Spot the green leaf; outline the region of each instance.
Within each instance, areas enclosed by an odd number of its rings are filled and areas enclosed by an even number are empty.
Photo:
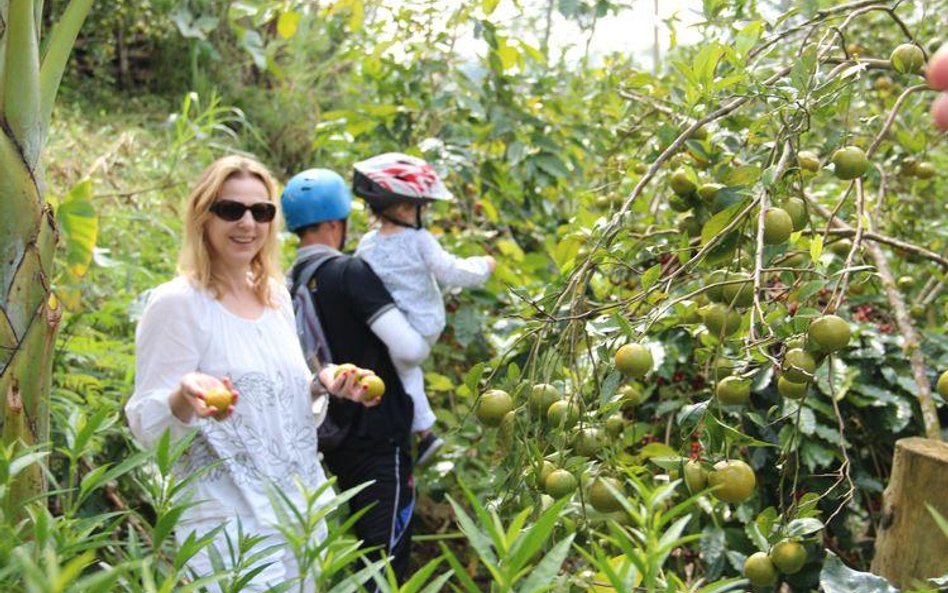
[[[643,290],[648,290],[657,282],[660,277],[662,268],[661,264],[656,264],[643,273],[641,280],[641,285]]]
[[[91,201],[92,193],[92,181],[87,179],[72,188],[65,198],[61,202],[56,212],[57,219],[65,237],[64,245],[66,256],[66,264],[69,271],[75,277],[82,277],[86,272],[92,260],[98,234],[99,219]]]
[[[799,537],[803,537],[819,531],[823,529],[824,525],[819,519],[812,518],[801,518],[792,520],[788,525],[786,535],[788,538]]]
[[[814,264],[818,263],[823,251],[823,237],[820,235],[813,235],[810,240],[810,249],[809,249],[811,260]]]
[[[728,226],[745,207],[744,202],[738,202],[716,214],[703,226],[701,236],[701,241],[703,245],[709,242],[720,235],[723,230]]]
[[[899,593],[898,589],[894,588],[885,578],[866,572],[859,572],[849,568],[831,551],[827,551],[827,556],[820,574],[820,585],[823,593],[852,593],[857,591],[861,593]]]
[[[736,168],[729,173],[723,182],[729,186],[749,186],[754,184],[760,179],[761,173],[760,167],[753,165],[745,165]]]
[[[71,0],[65,11],[56,23],[46,40],[45,51],[39,73],[40,105],[40,124],[44,138],[47,131],[63,73],[81,27],[91,7],[93,0]]]
[[[555,578],[564,562],[576,533],[572,533],[554,546],[530,572],[530,575],[518,590],[519,593],[539,593],[552,589],[556,584]]]
[[[499,4],[499,0],[482,0],[482,10],[486,16],[490,16],[494,11]]]

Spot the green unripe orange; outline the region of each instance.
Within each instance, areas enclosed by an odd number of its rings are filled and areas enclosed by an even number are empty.
[[[568,496],[575,492],[578,486],[578,482],[573,474],[564,469],[555,469],[547,475],[543,483],[545,492],[553,498],[558,499]]]
[[[495,427],[499,426],[508,412],[512,411],[514,407],[514,403],[510,395],[506,391],[496,389],[487,391],[481,396],[476,409],[476,416],[481,423],[487,426]]]
[[[622,484],[614,478],[608,477],[599,477],[594,479],[589,488],[588,497],[590,503],[594,509],[602,513],[609,513],[617,511],[623,508],[621,500],[610,491],[609,486],[619,493],[623,491]]]
[[[748,557],[745,562],[743,569],[743,574],[751,583],[754,587],[763,587],[773,585],[777,579],[777,571],[770,557],[765,552],[756,552]]]
[[[805,228],[809,221],[808,210],[805,201],[797,197],[790,197],[782,201],[781,208],[790,216],[792,223],[792,229],[795,233]]]
[[[683,464],[683,468],[684,480],[688,488],[691,493],[696,493],[705,489],[707,485],[707,472],[699,461],[692,459]]]
[[[574,442],[574,450],[576,454],[586,457],[594,457],[601,449],[603,445],[603,438],[602,433],[598,428],[588,427],[579,431]]]
[[[890,61],[893,68],[896,72],[903,74],[912,74],[920,72],[925,63],[925,58],[922,49],[914,44],[908,43],[898,45],[890,56]]]
[[[843,180],[852,180],[863,176],[869,168],[869,162],[864,152],[861,148],[854,146],[847,146],[837,150],[833,155],[832,160],[834,167],[836,177]]]
[[[806,394],[808,390],[809,384],[805,382],[801,383],[797,383],[789,380],[783,376],[779,376],[777,384],[778,393],[783,397],[789,399],[798,400],[803,398]]]
[[[913,173],[918,179],[929,179],[935,176],[936,170],[933,164],[929,162],[920,162],[915,165]]]
[[[817,364],[815,359],[812,354],[801,349],[795,348],[787,351],[784,358],[783,365],[783,376],[789,381],[797,383],[804,383],[812,380]]]
[[[948,371],[944,371],[939,377],[937,384],[937,392],[944,398],[948,398]]]
[[[793,230],[793,221],[790,215],[786,211],[781,208],[768,208],[764,214],[764,231],[763,235],[764,243],[768,245],[775,245],[780,244],[788,240]]]
[[[360,384],[364,390],[363,399],[371,402],[379,399],[385,394],[385,385],[383,380],[375,374],[370,374],[365,376],[360,380]]]
[[[743,405],[747,403],[750,396],[750,382],[735,376],[731,376],[725,378],[716,384],[715,395],[719,402],[725,405]]]
[[[800,571],[805,564],[807,555],[805,547],[800,543],[787,540],[779,543],[774,546],[770,553],[770,557],[773,563],[779,571],[785,574],[794,574]]]
[[[719,303],[714,303],[704,307],[700,310],[705,324],[708,329],[710,334],[716,337],[721,338],[727,337],[734,334],[740,329],[742,317],[739,313]]]
[[[756,477],[752,468],[742,460],[721,460],[714,465],[714,469],[708,474],[708,482],[714,496],[722,501],[730,503],[738,503],[744,501],[752,495],[756,485]]]
[[[797,157],[798,164],[802,170],[809,172],[818,172],[821,168],[819,156],[814,152],[805,150],[798,152]]]
[[[614,438],[621,436],[625,429],[626,421],[624,417],[621,414],[617,413],[609,416],[605,421],[604,425],[606,433],[611,437]]]
[[[683,169],[679,169],[674,171],[670,180],[670,185],[675,194],[684,197],[688,196],[695,192],[697,188],[696,184],[689,173]]]
[[[723,304],[733,307],[745,307],[750,306],[753,302],[754,292],[753,281],[750,275],[742,272],[727,273],[724,279],[728,282],[735,282],[724,285],[722,289]]]
[[[621,373],[634,378],[642,378],[652,369],[654,362],[652,355],[649,349],[641,344],[634,343],[624,345],[617,350],[615,354],[615,366]]]
[[[564,428],[570,428],[574,426],[578,420],[579,416],[579,411],[576,405],[564,399],[560,399],[552,403],[549,407],[547,413],[547,419],[551,425]]]
[[[546,414],[552,404],[560,398],[560,392],[552,385],[544,383],[533,385],[528,401],[529,410],[537,414]]]
[[[822,352],[834,352],[845,348],[848,346],[851,336],[851,329],[848,323],[841,318],[835,315],[825,315],[813,321],[812,321],[808,329],[808,337]]]
[[[709,182],[710,183],[705,183],[700,186],[697,191],[700,198],[706,202],[711,202],[719,190],[725,189],[725,185],[719,183]]]

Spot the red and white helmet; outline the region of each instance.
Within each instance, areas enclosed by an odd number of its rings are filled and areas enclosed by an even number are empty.
[[[435,201],[453,201],[453,196],[443,183],[434,168],[422,159],[400,153],[386,153],[354,164],[353,193],[364,200],[375,210],[382,210],[389,205],[401,202],[406,202],[421,205]]]

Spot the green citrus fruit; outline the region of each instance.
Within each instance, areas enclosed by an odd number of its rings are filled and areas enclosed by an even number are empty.
[[[725,185],[719,183],[709,182],[710,183],[705,183],[700,186],[697,191],[700,198],[706,202],[711,202],[720,190],[725,189]]]
[[[805,150],[798,152],[797,157],[798,164],[802,170],[810,172],[817,172],[821,169],[820,158],[815,152]]]
[[[869,162],[864,152],[861,148],[854,146],[847,146],[837,150],[833,155],[832,159],[835,169],[835,174],[839,179],[846,180],[852,180],[863,176],[869,168]]]
[[[940,395],[944,398],[948,398],[948,371],[944,371],[939,377],[937,384],[937,390]]]
[[[553,385],[542,383],[533,386],[528,400],[528,404],[530,411],[539,414],[546,414],[550,407],[556,400],[560,399],[560,393]]]
[[[776,582],[778,574],[774,564],[766,553],[762,552],[755,552],[746,559],[743,569],[743,573],[753,586],[758,587],[763,587],[772,585]]]
[[[686,212],[692,209],[694,205],[691,200],[690,197],[673,194],[668,199],[669,208],[676,212]]]
[[[588,457],[594,457],[602,449],[604,439],[601,432],[598,428],[590,427],[581,429],[574,440],[574,450],[577,455]]]
[[[750,382],[735,376],[730,376],[717,383],[715,390],[715,395],[719,402],[725,405],[743,405],[748,402],[750,395]]]
[[[828,244],[828,247],[831,252],[837,256],[843,258],[847,257],[853,246],[852,241],[844,238]]]
[[[716,337],[720,338],[727,337],[735,333],[740,329],[742,317],[739,313],[719,303],[714,303],[704,307],[700,310],[705,324],[711,334]]]
[[[489,390],[482,395],[478,403],[476,410],[476,416],[481,423],[487,426],[496,427],[500,425],[507,413],[513,410],[514,406],[514,402],[508,393],[502,390]]]
[[[770,557],[774,565],[784,574],[794,574],[800,571],[805,563],[807,555],[805,547],[801,544],[797,542],[787,541],[782,541],[774,546],[770,553]]]
[[[679,230],[684,234],[692,238],[698,237],[701,235],[702,225],[699,219],[695,215],[690,215],[679,221]]]
[[[688,196],[696,191],[697,186],[691,175],[684,169],[679,169],[674,171],[670,180],[670,184],[673,191],[678,195],[683,197]]]
[[[214,413],[215,418],[221,419],[226,415],[227,411],[233,402],[233,393],[228,389],[219,387],[215,387],[207,390],[204,394],[203,400],[207,406],[216,410]]]
[[[610,491],[609,486],[610,486],[619,493],[623,492],[622,484],[614,478],[608,477],[599,477],[594,479],[589,488],[588,497],[590,503],[594,509],[602,513],[609,513],[617,511],[623,508],[621,500]]]
[[[707,277],[705,283],[708,288],[704,291],[707,298],[713,302],[723,303],[725,301],[723,293],[724,286],[716,286],[716,285],[725,281],[728,275],[727,271],[719,269],[711,272]]]
[[[914,174],[917,178],[922,179],[929,179],[935,176],[936,170],[933,164],[929,162],[919,162],[914,169]]]
[[[498,433],[503,443],[504,443],[508,446],[512,443],[516,425],[516,411],[512,410],[504,414],[499,426]]]
[[[714,469],[708,474],[708,482],[714,496],[722,501],[730,503],[737,503],[745,500],[751,496],[756,485],[756,478],[753,470],[744,460],[721,460],[714,465]]]
[[[541,488],[545,488],[545,481],[550,474],[557,469],[555,465],[548,460],[544,459],[542,462],[536,475],[536,483]]]
[[[699,461],[692,459],[683,464],[683,468],[684,480],[688,488],[691,493],[696,493],[704,490],[707,485],[707,472]]]
[[[809,222],[808,211],[805,201],[797,197],[789,197],[781,202],[781,208],[788,213],[792,222],[792,229],[795,233],[805,228]]]
[[[746,307],[753,304],[754,289],[752,277],[744,272],[726,273],[726,281],[735,283],[726,284],[722,288],[723,303],[732,307]]]
[[[916,284],[915,277],[905,275],[898,278],[896,283],[899,289],[903,291],[908,291],[914,288]]]
[[[572,494],[577,488],[578,484],[577,480],[573,474],[564,469],[555,469],[547,475],[543,483],[545,492],[556,500]]]
[[[617,350],[615,354],[615,366],[623,374],[636,378],[642,378],[652,369],[654,362],[652,355],[649,349],[641,344],[634,343],[624,345]]]
[[[809,385],[807,382],[798,383],[788,380],[786,377],[782,376],[778,378],[777,385],[778,393],[784,398],[796,400],[801,399],[806,395]]]
[[[920,72],[925,63],[925,59],[924,54],[921,48],[911,43],[899,44],[890,55],[890,61],[893,68],[896,72],[903,74],[912,74]]]
[[[764,243],[768,245],[775,245],[780,244],[788,240],[793,230],[793,221],[790,215],[784,210],[780,208],[768,208],[764,214]]]
[[[891,90],[893,86],[893,82],[891,78],[887,76],[880,76],[874,80],[873,84],[873,88],[878,91],[887,91]]]
[[[579,417],[579,411],[576,405],[564,399],[560,399],[552,403],[549,407],[547,413],[547,419],[551,425],[564,428],[570,428],[575,425]]]
[[[832,352],[840,350],[848,346],[851,336],[851,329],[848,323],[841,318],[835,315],[825,315],[813,321],[812,321],[808,329],[808,337],[822,352]]]
[[[611,415],[605,420],[604,427],[607,435],[613,438],[620,437],[624,431],[626,424],[625,418],[621,414],[617,413]]]
[[[622,402],[624,408],[630,408],[639,405],[644,399],[641,386],[632,383],[620,386],[617,391],[617,399]]]
[[[802,349],[795,348],[787,351],[784,358],[783,365],[783,376],[789,381],[801,383],[811,381],[817,366],[816,360],[812,354]]]

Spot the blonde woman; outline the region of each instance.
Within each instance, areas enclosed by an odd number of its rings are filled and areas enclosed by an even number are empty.
[[[192,505],[183,514],[175,535],[180,543],[192,533],[199,536],[223,525],[213,541],[225,563],[232,560],[227,538],[236,544],[238,532],[265,535],[278,545],[258,566],[268,563],[254,578],[250,590],[262,590],[296,577],[298,569],[290,551],[276,536],[272,491],[279,490],[295,502],[302,502],[298,483],[313,491],[327,480],[317,459],[317,433],[311,410],[312,379],[296,337],[291,301],[282,281],[277,259],[278,204],[275,181],[262,163],[242,156],[225,156],[208,166],[189,195],[178,277],[154,289],[137,329],[135,392],[126,406],[129,425],[136,438],[146,447],[154,447],[166,430],[176,440],[195,430],[196,434],[176,468],[179,478],[195,476],[189,488]],[[360,390],[351,374],[333,378],[327,369],[321,379],[333,395],[359,401]],[[232,404],[221,412],[204,400],[210,390],[225,388],[235,394]],[[213,572],[207,547],[189,561],[189,566],[198,576]]]

